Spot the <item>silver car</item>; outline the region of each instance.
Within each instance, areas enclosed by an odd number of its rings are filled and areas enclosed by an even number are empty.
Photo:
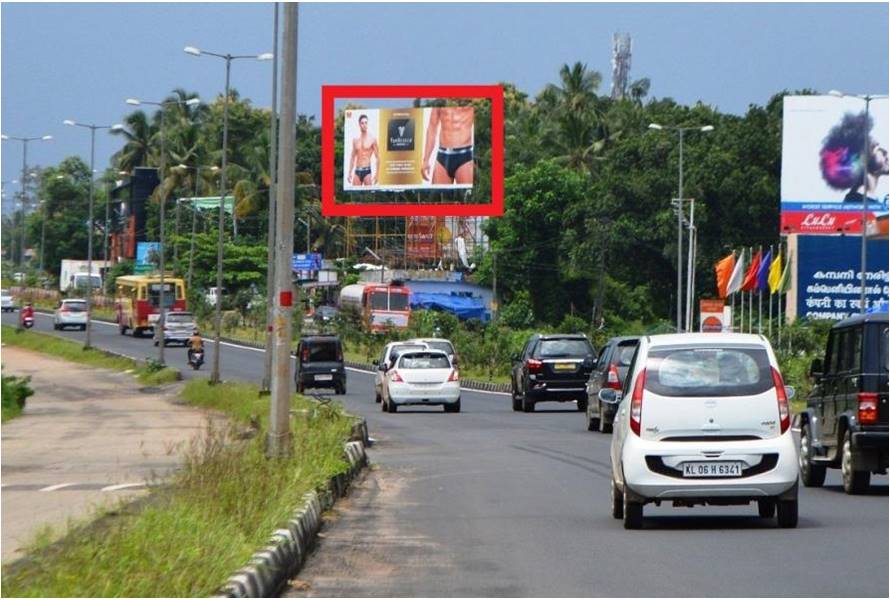
[[[75,327],[85,331],[87,323],[87,304],[85,299],[64,299],[56,309],[53,316],[53,326],[55,330],[61,330],[67,327]]]
[[[165,316],[163,336],[164,346],[176,343],[187,345],[189,340],[192,336],[194,331],[197,327],[193,314],[189,312],[179,311],[168,311]],[[158,345],[160,337],[159,327],[155,327],[155,332],[154,346]]]
[[[2,312],[11,312],[15,310],[14,301],[12,296],[10,292],[6,289],[2,289]]]

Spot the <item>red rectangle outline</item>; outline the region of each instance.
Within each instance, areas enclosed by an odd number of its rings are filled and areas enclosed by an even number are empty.
[[[326,217],[335,216],[502,216],[504,206],[504,105],[503,88],[498,85],[323,85],[322,90],[322,180],[321,184],[322,204],[322,215]],[[492,104],[491,111],[491,202],[484,204],[337,204],[334,195],[335,184],[334,151],[334,107],[336,98],[391,98],[436,98],[467,97],[489,98]]]

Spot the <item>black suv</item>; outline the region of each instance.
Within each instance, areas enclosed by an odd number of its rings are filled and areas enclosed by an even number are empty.
[[[535,403],[545,401],[577,401],[578,411],[585,411],[587,407],[586,383],[596,361],[594,348],[584,334],[553,334],[549,335],[533,334],[526,343],[521,353],[512,357],[513,364],[511,378],[513,411],[534,412]]]
[[[608,433],[612,431],[612,425],[617,405],[604,403],[599,400],[598,394],[601,389],[608,388],[622,390],[628,370],[639,343],[639,337],[616,337],[610,339],[601,350],[587,384],[587,394],[588,400],[586,412],[587,429],[591,431],[598,430],[603,433]]]
[[[295,380],[297,391],[302,394],[306,387],[325,388],[333,388],[337,394],[346,394],[346,381],[342,345],[340,339],[335,335],[314,335],[301,337],[296,353],[296,363]]]
[[[841,468],[844,491],[850,494],[862,494],[868,489],[871,473],[886,473],[888,464],[888,313],[875,313],[852,317],[835,324],[830,331],[824,361],[815,359],[809,369],[815,387],[807,399],[807,408],[799,415],[801,425],[799,463],[802,482],[808,487],[818,487],[824,483],[827,468]]]

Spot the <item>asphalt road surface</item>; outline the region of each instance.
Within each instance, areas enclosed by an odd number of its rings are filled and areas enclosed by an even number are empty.
[[[570,405],[539,405],[538,413],[513,413],[507,395],[463,391],[461,414],[444,414],[440,408],[400,409],[399,414],[384,414],[373,401],[372,375],[350,370],[345,405],[352,412],[366,417],[374,444],[369,453],[374,466],[334,510],[318,546],[286,596],[841,596],[888,597],[888,477],[875,477],[868,496],[846,496],[841,489],[839,471],[830,471],[824,489],[801,489],[799,528],[778,530],[774,519],[759,519],[756,506],[676,508],[647,506],[642,531],[625,531],[609,514],[609,436],[586,431],[583,416]],[[263,352],[225,345],[221,359],[224,379],[261,380]],[[114,326],[95,323],[93,345],[141,357],[157,354],[150,340],[120,336]],[[209,343],[205,368],[197,373],[184,370],[185,377],[208,377],[214,347]],[[185,349],[169,348],[167,363],[185,366]],[[49,317],[37,316],[37,329],[52,331]],[[65,332],[62,336],[82,340],[82,332]],[[3,315],[3,323],[13,323],[17,315]]]

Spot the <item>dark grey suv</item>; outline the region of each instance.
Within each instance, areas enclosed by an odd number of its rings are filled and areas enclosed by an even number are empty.
[[[639,337],[632,336],[611,338],[601,350],[594,368],[587,383],[587,395],[588,399],[586,413],[587,429],[591,431],[598,430],[603,433],[611,432],[617,404],[608,404],[601,402],[598,396],[600,389],[608,388],[621,391],[630,365],[639,343]]]
[[[561,402],[576,401],[578,411],[585,411],[587,407],[586,383],[596,361],[594,348],[586,336],[582,334],[533,334],[526,343],[521,353],[513,356],[512,377],[512,399],[514,411],[533,412],[536,403],[544,401],[556,401]]]

